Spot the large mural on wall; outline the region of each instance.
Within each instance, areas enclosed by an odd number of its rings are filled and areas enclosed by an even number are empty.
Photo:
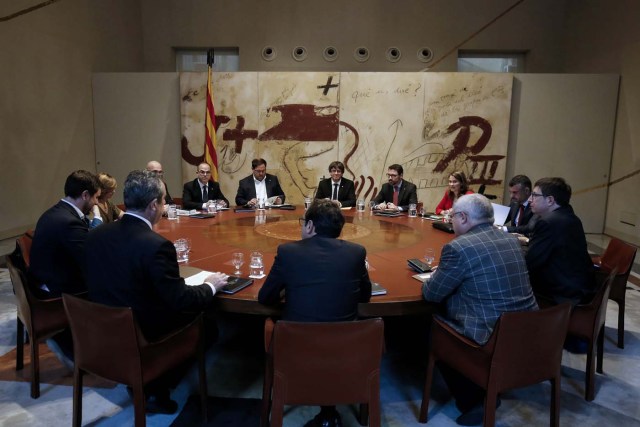
[[[220,183],[225,196],[233,203],[239,179],[251,174],[250,161],[258,156],[267,160],[269,173],[277,175],[290,203],[300,204],[305,196],[314,194],[320,179],[329,176],[327,168],[331,161],[340,160],[345,164],[345,177],[355,181],[358,198],[371,199],[386,180],[387,167],[397,162],[403,166],[405,179],[418,185],[418,198],[432,211],[446,190],[449,174],[455,170],[464,170],[474,191],[484,183],[488,192],[502,197],[504,186],[512,86],[512,74],[438,73],[238,72],[214,74],[214,99],[216,116]],[[185,182],[195,178],[196,165],[203,159],[206,73],[182,73],[180,80],[181,97],[183,178]]]

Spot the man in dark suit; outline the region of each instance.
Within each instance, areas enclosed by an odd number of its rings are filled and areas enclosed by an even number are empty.
[[[510,211],[506,219],[507,226],[503,226],[506,232],[522,234],[528,236],[534,224],[528,225],[534,216],[529,199],[531,194],[531,180],[525,175],[516,175],[509,181],[509,189],[511,197]]]
[[[329,200],[315,200],[305,213],[302,228],[302,240],[280,245],[271,270],[258,295],[259,303],[272,305],[280,303],[283,290],[285,298],[283,320],[314,322],[346,321],[356,319],[357,315],[358,303],[369,301],[371,293],[371,284],[365,264],[367,249],[357,244],[338,239],[345,221],[340,209]],[[305,425],[306,427],[317,426],[335,427],[341,425],[340,416],[334,407],[323,407],[320,413]]]
[[[324,179],[319,183],[315,197],[317,199],[328,199],[333,201],[340,207],[351,207],[355,205],[356,201],[354,182],[343,177],[345,167],[343,163],[338,161],[335,161],[330,163],[328,170],[331,176],[331,178]]]
[[[266,173],[267,161],[261,158],[252,160],[252,175],[246,177],[239,181],[239,187],[235,199],[236,205],[241,206],[246,205],[254,207],[257,205],[258,199],[269,199],[269,203],[276,204],[282,204],[285,200],[285,196],[283,191],[276,176]]]
[[[64,188],[65,197],[43,214],[37,222],[30,255],[31,261],[29,272],[36,285],[48,297],[59,297],[63,292],[75,294],[87,290],[82,274],[82,265],[85,241],[89,230],[88,220],[87,216],[95,205],[100,194],[100,184],[95,175],[89,171],[79,170],[72,173],[67,177]]]
[[[457,237],[443,247],[439,265],[432,277],[423,284],[422,292],[425,300],[444,303],[444,315],[437,315],[458,332],[481,345],[487,342],[500,315],[505,312],[536,310],[537,306],[529,280],[525,261],[517,238],[493,227],[494,216],[491,204],[487,198],[479,194],[470,194],[459,197],[453,205],[452,224]],[[482,389],[456,371],[442,364],[439,368],[456,401],[456,405],[462,413],[456,421],[462,425],[473,425],[482,423],[484,393]]]
[[[225,207],[229,207],[229,202],[221,191],[219,183],[211,179],[211,167],[208,163],[204,162],[198,165],[197,170],[197,177],[195,180],[185,183],[183,189],[183,200],[182,202],[183,208],[188,210],[195,209],[207,209],[207,201],[215,200],[222,201]]]
[[[89,231],[89,221],[88,216],[100,195],[100,183],[93,173],[83,170],[79,170],[72,173],[67,177],[64,188],[65,197],[43,214],[37,222],[30,253],[31,261],[29,270],[30,280],[35,286],[34,293],[42,298],[60,297],[62,293],[76,294],[86,291],[86,286],[82,273],[85,242]],[[66,329],[47,340],[47,344],[64,365],[73,370],[73,346],[70,330]]]
[[[388,167],[387,178],[388,176],[388,183],[383,184],[381,189],[373,200],[376,204],[375,209],[392,209],[400,211],[404,211],[408,210],[410,204],[417,204],[417,188],[413,183],[403,180],[403,167],[398,164],[393,164]]]
[[[531,195],[532,211],[540,217],[535,223],[528,245],[526,259],[533,288],[537,298],[553,303],[568,301],[575,304],[589,300],[593,294],[595,284],[593,266],[587,248],[586,239],[581,221],[574,213],[569,203],[571,195],[571,187],[561,178],[554,177],[541,179],[536,182]]]
[[[164,172],[161,163],[157,161],[153,160],[147,163],[146,170],[152,172],[156,173],[159,178],[161,179],[166,193],[164,201],[164,210],[166,213],[167,205],[174,204],[174,202],[169,192],[168,187],[166,183],[163,178]]]
[[[85,245],[86,254],[84,268],[90,300],[107,305],[119,307],[131,307],[143,333],[148,340],[153,341],[185,325],[193,319],[196,312],[209,307],[217,290],[226,284],[226,275],[215,273],[208,276],[202,285],[188,286],[180,276],[174,244],[152,230],[152,226],[159,221],[162,215],[165,190],[161,180],[156,174],[146,171],[132,171],[124,183],[124,199],[126,211],[121,220],[101,226],[92,231]],[[153,397],[149,400],[148,410],[153,412],[172,413],[177,410],[177,403],[169,399],[169,386],[177,378],[165,377],[150,386],[147,393]]]

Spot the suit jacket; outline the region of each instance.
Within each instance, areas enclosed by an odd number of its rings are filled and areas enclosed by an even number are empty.
[[[271,270],[264,284],[259,292],[258,299],[260,303],[270,305],[279,304],[282,290],[285,294],[283,319],[297,321],[343,321],[352,320],[357,317],[358,302],[368,302],[371,295],[371,284],[365,264],[366,249],[360,245],[335,238],[317,236],[280,245]]]
[[[203,204],[201,187],[198,179],[185,183],[183,189],[183,201],[182,199],[183,208],[188,210],[195,209],[202,209],[202,204]],[[208,191],[208,200],[224,200],[229,207],[229,202],[221,191],[219,183],[214,181],[210,181],[207,183]]]
[[[399,191],[398,200],[398,206],[403,210],[408,210],[408,205],[412,203],[417,203],[417,189],[416,185],[405,180],[403,180]],[[389,203],[393,203],[393,186],[389,183],[383,184],[381,189],[374,199],[375,203],[379,204],[383,202]]]
[[[84,268],[90,299],[95,302],[118,307],[131,307],[145,337],[150,340],[154,340],[184,325],[193,318],[194,314],[184,314],[186,310],[198,312],[208,306],[213,300],[213,292],[209,285],[187,286],[179,272],[175,249],[172,243],[149,228],[147,224],[140,219],[126,213],[120,221],[104,225],[93,230],[86,242],[85,249],[86,255]]]
[[[235,199],[236,205],[241,206],[247,204],[251,199],[256,198],[256,193],[253,174],[248,176],[239,181],[239,187]],[[266,187],[267,197],[281,196],[283,204],[285,200],[285,196],[284,192],[280,186],[278,179],[276,176],[267,173],[264,179]]]
[[[489,223],[475,226],[465,234],[457,237],[443,247],[439,265],[432,278],[423,284],[423,297],[429,301],[442,302],[447,306],[443,320],[460,333],[480,344],[487,342],[500,315],[504,312],[536,310],[537,306],[528,277],[527,267],[517,238],[494,227]]]
[[[528,225],[530,221],[534,215],[531,209],[531,203],[528,203],[524,210],[522,220],[518,226],[515,222],[520,206],[519,202],[512,202],[510,206],[510,211],[507,217],[506,222],[510,221],[510,225],[507,225],[507,231],[511,233],[519,233],[524,235],[528,235],[531,231]]]
[[[40,217],[37,223],[30,252],[31,260],[29,272],[37,285],[46,284],[52,297],[60,296],[62,292],[76,294],[87,290],[82,273],[82,265],[84,253],[84,246],[89,230],[87,223],[79,217],[78,213],[66,202],[60,201],[48,210]]]
[[[587,249],[586,239],[581,221],[574,213],[572,207],[568,205],[537,219],[530,238],[526,259],[533,288],[535,293],[558,304],[568,300],[575,304],[588,299],[594,291],[594,276],[593,265]]]
[[[340,183],[338,190],[338,199],[343,207],[351,207],[355,205],[356,201],[355,189],[353,181],[342,177]],[[318,186],[315,198],[320,199],[331,198],[333,191],[333,183],[331,178],[326,178],[328,179],[321,180]]]

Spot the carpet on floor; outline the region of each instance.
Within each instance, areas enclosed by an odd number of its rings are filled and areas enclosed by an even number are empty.
[[[73,372],[67,369],[50,350],[46,344],[42,343],[39,347],[40,375],[40,382],[46,384],[73,386]],[[24,366],[22,370],[16,372],[16,348],[1,356],[0,357],[0,381],[10,381],[31,382],[30,353],[30,344],[24,345]],[[106,388],[113,388],[117,386],[117,383],[100,378],[93,375],[86,375],[83,379],[83,386],[87,387]]]
[[[248,427],[260,425],[260,399],[251,399],[220,397],[207,396],[207,409],[208,419],[207,426],[239,426]],[[171,425],[173,427],[201,425],[202,422],[200,400],[200,395],[194,394],[189,397],[183,409]]]

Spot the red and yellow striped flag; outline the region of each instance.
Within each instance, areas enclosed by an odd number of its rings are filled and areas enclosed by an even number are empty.
[[[205,128],[205,136],[204,159],[211,167],[211,178],[216,181],[218,181],[218,168],[217,147],[214,104],[212,86],[213,64],[213,51],[209,51],[207,60],[208,64],[208,77],[207,82],[206,105]]]

